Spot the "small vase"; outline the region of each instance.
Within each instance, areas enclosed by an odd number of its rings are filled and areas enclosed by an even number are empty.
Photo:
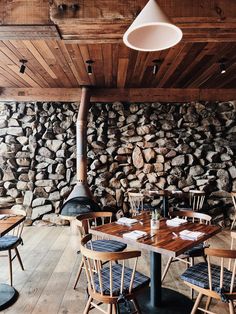
[[[155,219],[151,219],[151,229],[154,229],[155,230],[160,228],[160,220]]]

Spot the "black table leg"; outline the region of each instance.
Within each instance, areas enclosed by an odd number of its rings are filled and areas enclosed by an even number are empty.
[[[163,196],[163,216],[164,218],[168,218],[169,211],[168,196]]]
[[[193,302],[189,298],[177,292],[170,289],[162,288],[161,277],[161,260],[162,254],[155,252],[150,252],[150,273],[151,283],[150,288],[140,292],[137,296],[137,300],[140,306],[142,314],[190,314],[193,304]],[[128,312],[121,312],[122,313],[126,313]]]
[[[162,298],[161,281],[161,255],[160,253],[152,252],[150,254],[150,275],[151,279],[150,296],[151,307],[156,307],[161,305]]]

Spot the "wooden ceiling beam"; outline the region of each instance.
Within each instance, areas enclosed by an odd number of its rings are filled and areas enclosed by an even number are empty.
[[[201,101],[228,101],[236,99],[236,89],[189,89],[167,88],[120,88],[116,89],[110,88],[91,88],[91,102],[112,102],[116,101],[129,102],[178,102]],[[6,88],[4,87],[0,89],[0,101],[48,101],[69,102],[80,101],[81,93],[81,88]]]

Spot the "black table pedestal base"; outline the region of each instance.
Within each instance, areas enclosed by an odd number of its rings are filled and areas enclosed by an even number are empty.
[[[151,306],[150,299],[150,289],[143,290],[143,291],[138,294],[137,295],[137,300],[141,310],[142,314],[188,314],[191,312],[193,305],[193,301],[184,295],[170,289],[162,288],[162,299],[161,306],[155,307]]]
[[[143,290],[136,294],[136,299],[138,303],[142,314],[190,314],[193,307],[193,301],[184,295],[170,289],[162,288],[162,301],[161,306],[155,307],[152,306],[150,300],[150,288]],[[129,312],[127,308],[123,304],[119,304],[120,314],[128,314]],[[132,311],[134,310],[134,305],[130,302],[129,304]]]
[[[7,284],[0,284],[0,311],[8,307],[14,303],[17,299],[18,295],[18,292],[11,286]]]

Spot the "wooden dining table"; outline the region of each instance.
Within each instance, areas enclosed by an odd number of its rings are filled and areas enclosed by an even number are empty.
[[[5,283],[0,283],[0,311],[6,308],[12,304],[13,303],[14,303],[17,298],[18,294],[17,290],[13,287]],[[6,215],[6,217],[1,219],[0,220],[0,237],[2,237],[8,233],[23,221],[24,221],[25,217],[20,215],[15,216],[15,215],[10,216]]]
[[[171,227],[166,224],[166,219],[162,219],[160,223],[160,229],[152,231],[150,227],[150,213],[144,213],[144,214],[137,216],[138,222],[131,226],[121,225],[114,222],[95,227],[90,229],[90,233],[97,236],[109,239],[115,239],[130,245],[150,252],[150,274],[151,282],[149,291],[142,295],[138,300],[143,313],[172,313],[179,314],[190,313],[192,306],[192,301],[188,298],[179,293],[169,289],[163,289],[161,281],[161,271],[162,255],[166,255],[170,257],[177,257],[188,250],[210,238],[222,230],[219,226],[208,225],[188,222],[186,224],[176,227]],[[192,231],[199,231],[205,234],[196,241],[182,239],[179,235],[179,232],[185,229]],[[137,240],[129,239],[123,236],[123,234],[134,230],[141,230],[146,232],[147,236]]]

